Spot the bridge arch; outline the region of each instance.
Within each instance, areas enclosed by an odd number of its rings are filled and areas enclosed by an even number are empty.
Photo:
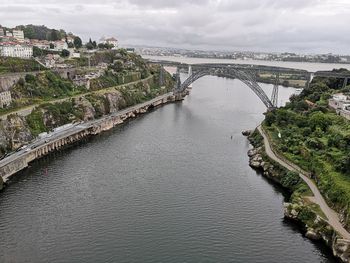
[[[274,108],[277,105],[273,105],[270,99],[256,81],[253,76],[253,75],[241,70],[233,69],[204,69],[197,71],[189,76],[182,84],[179,83],[176,88],[175,91],[180,93],[184,91],[194,82],[200,78],[209,75],[221,77],[232,78],[237,79],[241,81],[245,84],[255,93],[268,109]]]

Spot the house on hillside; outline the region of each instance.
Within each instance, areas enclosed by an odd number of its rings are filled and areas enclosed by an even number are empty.
[[[30,42],[31,45],[37,47],[41,49],[46,50],[50,49],[50,42],[46,40],[43,40],[31,39]]]
[[[0,56],[7,57],[14,57],[27,59],[32,57],[33,55],[33,47],[28,45],[16,43],[17,42],[0,42]]]
[[[350,97],[342,93],[337,93],[339,94],[334,94],[330,100],[329,98],[328,104],[330,108],[334,109],[337,113],[338,114],[350,120]]]
[[[54,50],[57,51],[61,51],[65,49],[67,50],[68,48],[68,44],[64,41],[55,41],[51,43],[54,45]]]
[[[22,43],[24,42],[24,32],[21,30],[15,30],[15,28],[12,32],[13,37],[19,42]]]
[[[118,41],[117,39],[113,37],[107,38],[102,37],[100,40],[100,42],[106,44],[113,45],[113,48],[111,49],[118,49],[119,43],[118,45]]]

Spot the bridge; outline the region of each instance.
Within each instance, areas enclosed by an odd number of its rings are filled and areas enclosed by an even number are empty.
[[[280,75],[282,74],[295,75],[306,81],[305,88],[308,88],[314,77],[330,78],[343,79],[343,88],[347,85],[350,78],[350,73],[339,73],[331,71],[324,71],[310,72],[306,70],[290,68],[267,66],[258,65],[228,64],[190,64],[165,61],[148,61],[151,63],[161,65],[160,80],[160,84],[162,85],[164,81],[164,66],[176,67],[177,71],[175,76],[176,80],[176,84],[174,88],[174,95],[186,94],[192,83],[200,78],[208,75],[236,79],[240,80],[254,92],[269,110],[276,108],[278,104],[279,84]],[[260,73],[268,73],[274,76],[274,86],[271,95],[266,94],[259,84],[258,77]],[[180,72],[184,72],[188,73],[188,77],[182,83],[180,77]]]

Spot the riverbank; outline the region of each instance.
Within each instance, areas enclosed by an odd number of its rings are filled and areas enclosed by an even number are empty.
[[[24,149],[21,150],[0,161],[0,173],[1,179],[5,184],[11,176],[28,167],[28,164],[50,153],[81,140],[86,137],[96,135],[100,133],[111,129],[129,119],[145,113],[151,109],[172,102],[183,99],[180,97],[175,97],[172,92],[170,92],[143,103],[138,104],[136,105],[92,121],[74,125],[68,129],[63,130],[49,137],[38,139]]]
[[[252,133],[246,133],[243,135],[249,135],[248,138],[254,148],[248,151],[248,155],[250,159],[249,163],[251,167],[261,172],[266,177],[287,189],[291,195],[288,201],[284,203],[284,214],[286,218],[300,223],[303,227],[305,236],[313,240],[322,240],[328,247],[332,249],[333,255],[338,258],[343,262],[350,262],[349,254],[350,250],[350,245],[349,234],[342,226],[336,213],[328,207],[323,198],[319,193],[317,188],[312,187],[313,182],[304,181],[308,178],[303,178],[300,170],[293,167],[284,166],[272,159],[272,154],[267,150],[270,149],[270,145],[266,145],[266,138],[262,136],[263,130],[257,130]]]

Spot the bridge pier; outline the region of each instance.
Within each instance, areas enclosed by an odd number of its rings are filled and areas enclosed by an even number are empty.
[[[276,74],[276,78],[272,93],[271,98],[271,100],[273,107],[278,107],[278,100],[279,84],[279,80],[280,74],[278,71]]]
[[[188,77],[189,79],[192,75],[192,67],[190,64],[188,67]],[[192,83],[187,87],[190,89],[192,89]]]
[[[307,78],[307,81],[305,87],[305,88],[309,88],[310,84],[312,81],[314,77],[314,75],[315,74],[312,73],[308,74]]]

